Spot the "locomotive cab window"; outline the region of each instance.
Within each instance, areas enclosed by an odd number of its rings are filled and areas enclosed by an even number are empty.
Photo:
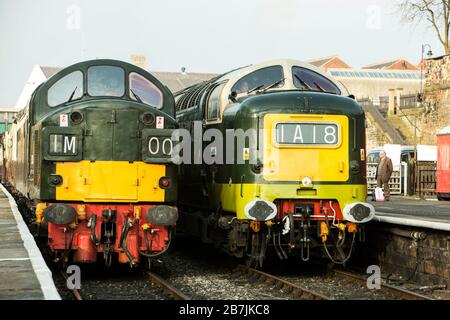
[[[50,107],[54,107],[64,103],[78,99],[82,97],[83,93],[83,73],[80,71],[75,71],[65,76],[53,84],[49,89],[47,93],[47,102]]]
[[[130,92],[129,94],[132,99],[139,101],[157,108],[161,108],[163,103],[163,97],[162,93],[158,87],[150,81],[139,74],[132,71],[129,76]]]
[[[294,86],[300,89],[324,92],[336,94],[340,94],[341,93],[338,87],[330,80],[316,72],[311,70],[295,66],[292,69],[292,74],[293,78]]]
[[[87,82],[88,94],[91,96],[107,96],[120,97],[124,95],[125,91],[125,76],[123,68],[112,66],[93,66],[88,69]]]
[[[209,121],[219,120],[220,116],[220,99],[223,88],[225,86],[225,82],[223,82],[215,87],[210,94],[208,99],[206,120]]]
[[[264,68],[257,70],[243,77],[235,83],[230,92],[236,92],[237,95],[247,93],[252,90],[256,90],[257,88],[262,89],[266,87],[270,86],[279,82],[275,87],[282,87],[284,84],[283,77],[283,70],[282,66],[277,65]]]

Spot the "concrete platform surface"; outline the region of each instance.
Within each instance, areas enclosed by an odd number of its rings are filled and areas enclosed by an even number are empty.
[[[61,299],[59,295],[53,281],[51,272],[47,266],[32,236],[22,218],[12,197],[4,187],[0,184],[0,300],[10,299],[19,300],[42,299],[57,300]]]
[[[381,202],[367,201],[375,207],[376,215],[376,220],[384,222],[430,228],[447,231],[450,231],[450,201],[425,200],[409,197],[395,196],[391,196],[390,201]]]

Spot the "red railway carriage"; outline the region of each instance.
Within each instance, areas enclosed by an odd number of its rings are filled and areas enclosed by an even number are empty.
[[[437,135],[437,153],[438,151],[437,160],[437,183],[436,188],[437,196],[439,200],[450,200],[450,126],[440,129]]]

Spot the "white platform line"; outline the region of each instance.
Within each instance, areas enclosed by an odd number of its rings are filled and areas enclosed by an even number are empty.
[[[426,228],[445,231],[450,231],[450,223],[431,221],[422,220],[413,218],[397,217],[386,216],[382,215],[378,215],[378,213],[383,214],[390,214],[388,213],[380,212],[376,212],[375,217],[372,219],[379,222],[388,223],[402,225],[416,227]]]
[[[30,258],[0,258],[0,262],[7,261],[23,261],[30,260]]]
[[[45,300],[62,300],[56,288],[53,280],[51,271],[46,264],[34,240],[19,211],[15,200],[2,184],[0,184],[0,188],[8,198],[12,212],[17,223],[18,228],[26,250],[27,250],[33,268],[41,287]]]

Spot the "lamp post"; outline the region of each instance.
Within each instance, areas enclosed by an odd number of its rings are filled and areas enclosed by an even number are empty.
[[[428,44],[422,44],[421,47],[421,64],[420,62],[421,67],[420,69],[421,73],[420,78],[420,106],[422,106],[424,97],[423,94],[423,81],[424,57],[425,49],[428,48],[428,50],[427,54],[428,58],[431,58],[432,54],[432,50],[430,45]],[[414,163],[413,176],[414,185],[413,183],[414,186],[416,181],[417,159],[417,115],[415,115],[414,118],[414,158],[413,165]],[[415,193],[415,190],[412,191]]]
[[[427,54],[428,58],[431,58],[432,54],[431,46],[428,44],[422,44],[421,49],[421,72],[420,91],[420,102],[424,101],[423,100],[423,78],[424,56],[425,48],[428,48],[428,50]]]

